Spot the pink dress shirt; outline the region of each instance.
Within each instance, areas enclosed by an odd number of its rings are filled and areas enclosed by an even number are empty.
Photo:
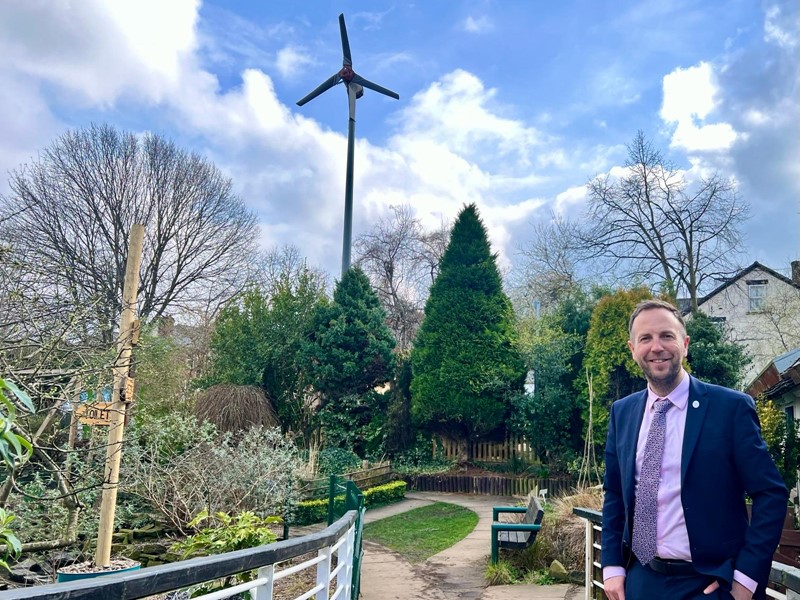
[[[666,432],[658,494],[657,538],[656,542],[657,556],[663,559],[675,559],[691,561],[690,545],[681,498],[681,471],[682,449],[689,399],[690,378],[684,371],[680,384],[667,396],[674,406],[666,414]],[[635,476],[637,485],[642,464],[647,437],[653,416],[653,405],[659,397],[649,387],[645,410],[640,428],[637,446]],[[739,571],[734,571],[734,578],[751,591],[755,591],[757,583]],[[603,569],[603,579],[625,575],[625,569],[620,566],[609,566]]]

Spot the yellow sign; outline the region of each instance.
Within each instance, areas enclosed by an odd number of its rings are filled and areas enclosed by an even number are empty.
[[[100,402],[89,404],[82,404],[76,408],[76,414],[81,424],[107,426],[111,424],[111,409],[112,403]]]

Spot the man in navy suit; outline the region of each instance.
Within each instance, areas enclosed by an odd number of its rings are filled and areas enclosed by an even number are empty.
[[[680,600],[716,598],[743,600],[764,598],[773,554],[779,541],[787,507],[787,490],[762,438],[753,400],[741,392],[702,382],[688,375],[682,367],[690,343],[681,314],[671,304],[658,300],[640,302],[629,319],[629,345],[633,358],[646,374],[647,389],[619,400],[612,405],[605,454],[602,559],[605,593],[612,600]],[[748,519],[745,496],[750,497],[752,517]]]

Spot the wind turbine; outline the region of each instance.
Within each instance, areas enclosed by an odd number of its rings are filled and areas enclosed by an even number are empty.
[[[356,100],[363,96],[364,87],[399,100],[399,95],[358,75],[353,71],[351,55],[344,15],[340,13],[339,20],[343,54],[343,65],[341,69],[303,98],[297,102],[297,106],[302,106],[324,92],[340,83],[344,82],[347,91],[349,103],[349,115],[346,178],[344,224],[342,262],[342,277],[350,266],[352,226],[353,186],[353,172]]]

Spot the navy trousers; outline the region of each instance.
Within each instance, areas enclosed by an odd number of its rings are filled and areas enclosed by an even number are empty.
[[[703,590],[715,580],[710,577],[699,573],[684,575],[666,575],[654,571],[648,566],[643,566],[635,559],[627,574],[625,585],[626,600],[730,600],[732,597],[729,592],[720,588],[708,595],[703,594]]]

